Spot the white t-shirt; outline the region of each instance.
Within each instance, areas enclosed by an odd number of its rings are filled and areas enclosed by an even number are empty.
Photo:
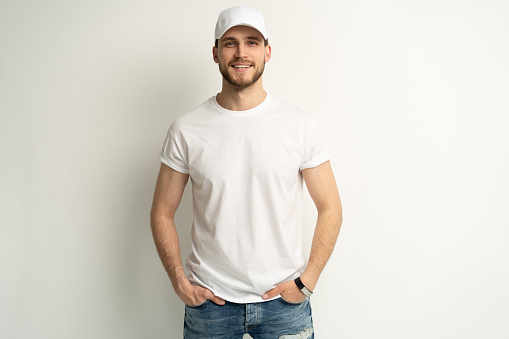
[[[170,127],[160,157],[162,162],[177,171],[191,175],[193,201],[192,252],[186,262],[191,283],[210,289],[215,295],[232,302],[247,303],[264,301],[261,296],[280,283],[294,279],[302,274],[308,261],[302,254],[302,200],[303,180],[301,170],[317,166],[329,160],[329,153],[316,118],[309,113],[267,95],[266,99],[255,108],[244,111],[233,111],[222,108],[214,96],[192,111],[177,118]]]

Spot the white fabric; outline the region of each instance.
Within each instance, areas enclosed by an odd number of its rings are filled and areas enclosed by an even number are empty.
[[[299,277],[306,265],[306,259],[302,254],[302,198],[303,180],[301,170],[317,166],[330,158],[323,136],[316,119],[313,115],[269,96],[258,106],[248,111],[229,111],[218,105],[214,96],[192,111],[177,118],[170,126],[160,157],[162,162],[177,171],[190,174],[193,198],[192,252],[187,261],[190,282],[210,289],[214,294],[231,302],[247,303],[264,301],[260,296],[278,284]]]
[[[226,31],[232,27],[242,25],[251,27],[259,31],[266,40],[267,38],[267,33],[262,13],[256,9],[244,6],[235,6],[222,11],[219,15],[216,24],[214,40],[220,39]]]

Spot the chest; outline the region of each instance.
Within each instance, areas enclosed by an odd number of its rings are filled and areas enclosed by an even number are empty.
[[[190,175],[195,182],[228,183],[235,183],[242,184],[250,180],[262,181],[269,180],[294,180],[299,174],[299,169],[302,159],[300,142],[298,136],[290,126],[275,125],[265,122],[253,122],[248,124],[233,123],[214,128],[210,127],[206,132],[196,133],[190,138],[188,163],[190,168]]]

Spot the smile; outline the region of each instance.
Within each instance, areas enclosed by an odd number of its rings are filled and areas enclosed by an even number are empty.
[[[246,69],[251,67],[251,65],[233,65],[231,66],[237,69]]]

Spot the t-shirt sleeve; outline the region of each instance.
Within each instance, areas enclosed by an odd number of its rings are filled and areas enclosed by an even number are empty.
[[[160,161],[170,167],[177,171],[185,174],[189,174],[189,168],[187,164],[187,148],[181,137],[173,130],[173,123],[169,129],[162,148],[160,155]]]
[[[324,135],[317,120],[315,119],[314,123],[309,125],[310,127],[306,134],[304,141],[302,161],[302,165],[300,167],[301,171],[305,169],[315,167],[325,162],[330,159],[330,154],[325,141]]]

